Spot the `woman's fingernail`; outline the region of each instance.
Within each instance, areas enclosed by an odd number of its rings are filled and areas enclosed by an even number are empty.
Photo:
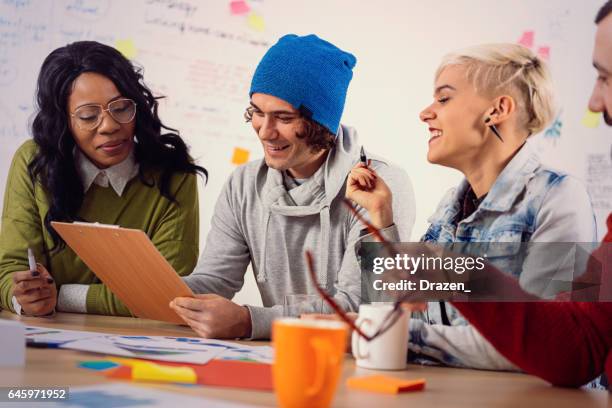
[[[47,282],[50,284],[54,282],[54,280],[53,279],[49,277],[48,279],[47,277]]]
[[[34,276],[39,276],[40,274],[40,272],[38,271],[31,271],[31,275]]]

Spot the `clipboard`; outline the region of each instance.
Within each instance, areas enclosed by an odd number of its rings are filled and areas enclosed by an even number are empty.
[[[147,235],[142,230],[121,228],[117,226],[92,223],[73,223],[51,222],[52,226],[64,240],[96,275],[129,309],[137,317],[181,324],[186,324],[167,304],[176,297],[194,297],[193,292],[182,280],[173,268],[152,243]]]

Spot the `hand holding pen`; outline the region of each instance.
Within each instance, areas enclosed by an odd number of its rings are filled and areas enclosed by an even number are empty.
[[[28,256],[29,270],[23,271],[13,272],[13,276],[12,294],[19,305],[20,305],[22,314],[34,316],[42,316],[47,315],[53,312],[55,308],[57,300],[57,289],[54,281],[51,275],[43,265],[36,263],[32,250],[28,248]]]
[[[362,146],[360,154],[360,162],[355,165],[348,176],[345,196],[368,211],[371,223],[378,228],[385,228],[393,224],[392,201],[392,194],[389,188],[383,179],[379,177],[375,170],[371,168],[371,160],[368,160]]]

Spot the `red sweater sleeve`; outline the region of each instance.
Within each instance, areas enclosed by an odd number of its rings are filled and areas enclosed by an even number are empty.
[[[556,385],[567,386],[580,386],[595,378],[603,372],[606,358],[612,347],[612,303],[544,302],[514,303],[486,303],[454,303],[464,316],[507,358],[528,373],[536,375]]]
[[[573,302],[471,303],[454,302],[454,306],[507,358],[528,373],[536,375],[556,385],[567,386],[580,386],[595,378],[607,369],[609,379],[612,378],[612,302],[586,303]],[[608,232],[603,242],[612,242],[612,213],[608,219]]]

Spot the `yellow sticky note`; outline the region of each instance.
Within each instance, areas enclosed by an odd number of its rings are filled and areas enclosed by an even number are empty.
[[[248,15],[247,22],[247,23],[252,30],[263,32],[265,29],[265,23],[263,17],[253,12],[252,12]]]
[[[189,367],[180,367],[166,366],[148,362],[140,362],[132,365],[132,380],[145,381],[168,382],[177,383],[196,384],[197,378],[195,371]]]
[[[134,43],[131,39],[123,39],[121,40],[116,40],[115,44],[115,48],[123,54],[126,58],[131,59],[135,57],[137,53],[137,51],[136,47]]]
[[[587,109],[581,121],[582,124],[587,127],[591,128],[595,128],[599,126],[601,114],[597,112],[593,112]]]
[[[232,163],[236,165],[240,165],[247,162],[249,158],[249,154],[250,154],[249,150],[244,149],[237,147],[235,147],[233,153],[232,159]]]

